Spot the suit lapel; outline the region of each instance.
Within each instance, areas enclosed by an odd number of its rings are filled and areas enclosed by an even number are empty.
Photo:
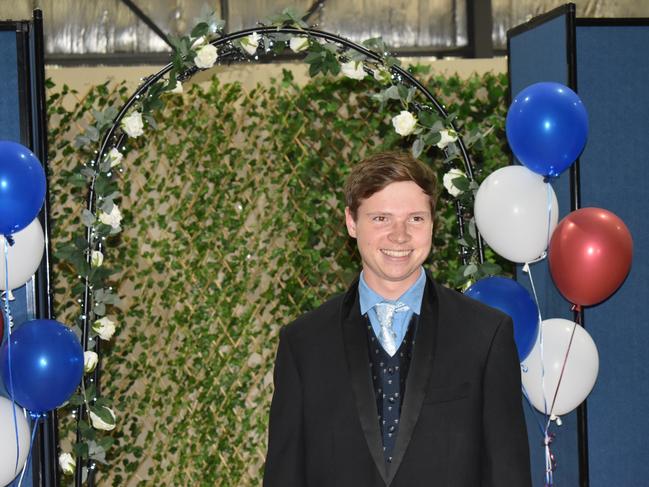
[[[433,353],[438,321],[438,307],[437,294],[435,290],[435,284],[427,273],[427,282],[422,302],[421,311],[418,321],[412,359],[406,382],[406,388],[400,416],[399,429],[393,454],[393,460],[388,470],[387,486],[392,482],[407,448],[420,413],[433,363]]]
[[[344,299],[341,310],[341,319],[348,367],[353,391],[361,425],[370,453],[383,480],[388,484],[388,476],[382,448],[382,442],[375,399],[373,386],[370,374],[366,329],[366,321],[361,315],[357,289],[358,280],[351,287]]]

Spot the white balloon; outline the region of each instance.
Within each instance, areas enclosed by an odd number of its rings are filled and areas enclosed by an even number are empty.
[[[20,231],[13,234],[14,245],[9,246],[7,258],[9,266],[9,289],[16,289],[29,281],[38,268],[42,259],[44,252],[44,234],[40,222],[35,218],[27,227]],[[0,290],[6,290],[5,274],[4,237],[0,237],[2,244],[0,247]]]
[[[584,328],[569,320],[556,318],[542,321],[543,345],[543,357],[541,357],[541,345],[539,339],[522,365],[522,382],[528,397],[533,406],[541,412],[558,416],[568,413],[581,404],[590,393],[596,381],[599,368],[599,360],[597,348],[592,338]],[[565,358],[574,327],[574,336],[566,361]],[[559,380],[565,359],[565,367],[560,385]],[[556,392],[556,398],[553,409],[552,404]]]
[[[540,257],[548,246],[549,238],[557,225],[558,217],[558,202],[553,189],[549,184],[544,182],[544,178],[522,166],[508,166],[493,172],[482,182],[475,197],[474,212],[477,228],[486,242],[495,252],[511,261],[521,263],[529,262]],[[551,226],[548,233],[548,222]],[[551,208],[549,216],[547,210]]]
[[[0,485],[4,486],[10,483],[20,472],[26,462],[30,447],[30,427],[22,409],[17,404],[15,407],[18,430],[18,441],[19,451],[18,468],[16,468],[16,438],[13,413],[12,412],[12,401],[4,397],[0,397]]]

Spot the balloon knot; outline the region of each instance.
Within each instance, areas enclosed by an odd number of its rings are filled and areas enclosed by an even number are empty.
[[[546,434],[544,438],[544,443],[543,441],[544,446],[550,446],[553,441],[554,441],[555,435],[552,433],[548,434]]]
[[[10,246],[13,246],[15,243],[15,241],[12,235],[4,235],[5,240],[9,243]]]
[[[571,312],[572,311],[579,313],[582,311],[582,306],[578,304],[574,304],[571,308]]]

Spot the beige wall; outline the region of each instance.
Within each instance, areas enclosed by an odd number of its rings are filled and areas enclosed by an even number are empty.
[[[141,82],[143,78],[159,71],[163,66],[117,67],[113,66],[91,67],[68,67],[46,66],[46,76],[50,77],[58,86],[65,84],[75,89],[81,94],[85,93],[89,87],[103,83],[109,80],[117,82],[124,80],[130,89],[135,89]],[[220,66],[197,75],[193,78],[191,82],[200,82],[208,79],[217,73],[222,82],[229,82],[237,80],[243,83],[244,87],[250,88],[271,77],[280,78],[283,69],[287,68],[293,71],[296,81],[301,82],[308,78],[307,67],[303,62],[276,64],[240,64],[229,66]],[[490,71],[499,72],[505,72],[507,68],[506,57],[488,59],[446,59],[440,60],[425,58],[407,58],[402,60],[404,65],[418,63],[432,66],[433,72],[448,74],[457,73],[465,78],[473,72],[482,73]]]

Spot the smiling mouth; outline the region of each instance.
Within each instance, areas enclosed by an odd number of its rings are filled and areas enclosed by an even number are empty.
[[[384,249],[380,249],[381,252],[386,255],[392,257],[405,257],[411,254],[413,250],[412,249],[406,250],[398,250]]]

